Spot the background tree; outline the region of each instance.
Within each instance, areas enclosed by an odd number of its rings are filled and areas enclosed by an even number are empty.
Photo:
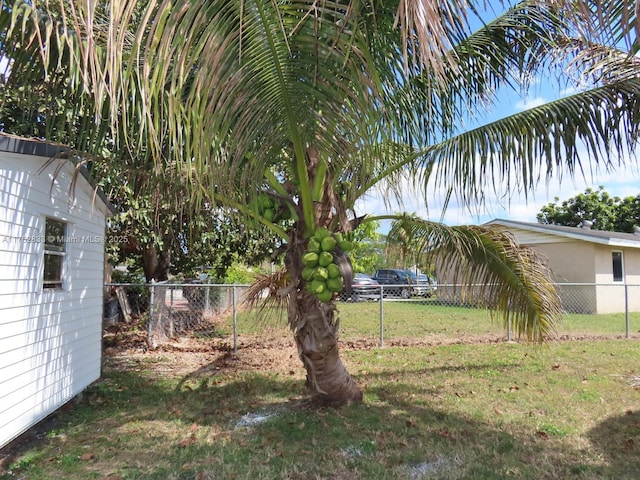
[[[588,188],[582,193],[561,202],[557,196],[552,202],[542,207],[537,216],[538,223],[578,227],[584,221],[594,222],[592,228],[599,230],[611,231],[615,230],[617,219],[617,207],[620,202],[620,198],[611,196],[602,185],[596,190]]]
[[[386,190],[385,198],[402,199],[408,181],[426,195],[433,185],[442,185],[466,206],[481,202],[487,188],[508,192],[535,188],[543,167],[549,177],[568,167],[573,173],[579,167],[584,144],[591,162],[609,164],[613,153],[625,153],[634,146],[625,132],[636,132],[640,119],[638,76],[621,74],[630,61],[603,62],[614,50],[598,42],[598,22],[570,25],[553,3],[522,2],[473,32],[467,20],[482,7],[464,2],[380,1],[323,2],[251,0],[241,2],[213,1],[204,3],[111,3],[94,8],[77,1],[65,13],[76,29],[57,28],[53,16],[49,28],[38,30],[47,16],[20,1],[12,6],[12,19],[29,38],[7,37],[10,46],[20,45],[32,55],[47,55],[41,46],[56,42],[67,50],[70,90],[89,93],[102,121],[86,126],[94,135],[108,137],[116,152],[144,153],[163,174],[180,180],[193,205],[231,208],[282,237],[285,270],[256,284],[256,299],[267,286],[275,299],[288,304],[288,317],[313,396],[321,403],[339,404],[362,400],[362,393],[345,369],[338,353],[335,289],[350,283],[349,236],[357,226],[372,219],[355,214],[356,201],[376,186]],[[539,259],[498,232],[480,227],[451,227],[415,219],[411,238],[427,252],[437,252],[460,277],[486,286],[480,297],[487,295],[521,334],[537,341],[545,338],[560,312],[558,298]],[[572,67],[591,76],[592,89],[472,130],[465,130],[460,119],[477,118],[477,111],[495,100],[493,95],[500,87],[524,87],[537,71],[577,51],[589,50]],[[623,4],[602,28],[632,14],[633,8]],[[585,32],[585,37],[570,37],[573,32]]]
[[[218,280],[224,278],[226,271],[241,254],[247,265],[256,265],[269,258],[278,247],[280,241],[270,230],[260,225],[246,226],[235,210],[216,207],[194,208],[184,197],[180,185],[170,176],[158,175],[151,163],[144,167],[139,159],[121,160],[110,162],[101,159],[90,162],[90,170],[119,212],[109,220],[109,238],[123,240],[107,246],[111,262],[117,264],[126,262],[143,270],[147,282],[168,280],[169,275],[193,276],[204,267]]]
[[[561,202],[557,196],[553,202],[542,207],[541,211],[537,215],[538,223],[578,227],[584,220],[593,222],[592,228],[597,230],[633,233],[634,226],[640,225],[640,195],[634,197],[630,196],[623,198],[612,196],[606,191],[604,186],[599,186],[597,190],[588,188],[582,193]]]
[[[635,229],[640,225],[640,194],[633,196],[628,196],[621,199],[616,208],[616,221],[614,230],[620,232],[635,233]]]
[[[350,259],[354,272],[371,274],[384,256],[384,243],[381,235],[378,231],[380,227],[380,222],[376,221],[370,221],[363,223],[354,230],[352,242],[353,247],[350,253]]]
[[[114,132],[92,132],[101,139],[86,134],[88,124],[92,124],[96,114],[93,99],[70,87],[71,78],[67,56],[69,52],[56,43],[47,43],[48,59],[56,68],[45,69],[43,56],[18,47],[4,51],[8,58],[12,58],[0,78],[0,131],[27,137],[35,137],[62,144],[81,154],[87,167],[118,212],[110,221],[106,248],[114,265],[129,260],[129,264],[140,267],[147,282],[167,280],[170,274],[192,274],[195,266],[210,265],[217,279],[224,277],[226,270],[240,254],[250,266],[256,264],[269,257],[278,246],[278,238],[263,226],[247,227],[233,210],[204,209],[185,200],[184,186],[180,180],[164,174],[147,154],[148,148],[139,148],[134,154],[126,145],[118,152],[113,143]],[[46,28],[47,20],[62,23],[60,11],[53,10],[43,14],[39,28]],[[24,24],[21,34],[25,38],[37,34],[34,25]],[[2,10],[0,23],[6,25],[11,15],[11,10]],[[108,7],[108,2],[98,3],[98,9]],[[108,239],[123,239],[127,241],[112,242]],[[0,36],[6,39],[6,30]]]

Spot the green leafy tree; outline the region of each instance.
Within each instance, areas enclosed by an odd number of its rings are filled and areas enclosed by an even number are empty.
[[[372,273],[379,262],[381,257],[384,256],[384,245],[378,232],[381,223],[377,221],[369,221],[361,224],[353,231],[352,249],[349,256],[354,272],[363,273]]]
[[[606,191],[604,186],[599,186],[597,190],[588,188],[582,193],[561,202],[557,196],[553,202],[542,207],[541,211],[537,215],[538,223],[568,226],[580,226],[584,220],[592,223],[592,228],[597,230],[633,233],[634,227],[640,225],[640,195],[621,198],[616,196],[612,196]]]
[[[339,356],[334,290],[351,281],[349,253],[354,228],[375,218],[355,214],[356,201],[376,187],[385,188],[386,197],[402,197],[408,181],[426,194],[433,185],[443,185],[466,206],[481,202],[488,187],[506,191],[534,189],[544,167],[549,177],[566,168],[578,170],[584,145],[591,162],[606,164],[612,155],[634,148],[624,132],[635,132],[640,122],[640,76],[629,74],[635,63],[611,48],[629,30],[624,20],[634,15],[632,6],[618,4],[601,26],[594,18],[568,14],[554,3],[523,1],[473,32],[468,18],[483,6],[455,0],[444,2],[354,0],[333,2],[250,0],[235,2],[216,0],[204,3],[114,2],[94,8],[79,2],[57,4],[77,28],[68,28],[39,28],[48,17],[19,1],[11,9],[14,28],[5,45],[43,55],[45,70],[54,69],[40,45],[61,44],[69,64],[70,90],[90,94],[100,120],[86,127],[91,136],[108,138],[116,151],[144,152],[165,175],[180,179],[195,206],[218,205],[238,211],[248,221],[258,222],[282,238],[285,270],[256,284],[255,293],[267,286],[275,299],[288,304],[288,317],[314,399],[334,405],[362,400],[362,393],[345,368]],[[450,227],[414,218],[411,232],[413,244],[442,258],[460,277],[489,287],[483,292],[523,336],[540,342],[551,331],[561,309],[545,266],[528,250],[519,248],[501,233],[482,227]],[[465,130],[460,123],[493,102],[496,89],[525,86],[535,72],[557,62],[571,55],[573,69],[594,79],[589,90],[475,129]],[[573,32],[585,32],[585,37],[571,37]]]
[[[541,211],[537,215],[538,223],[569,226],[580,226],[583,221],[593,222],[592,227],[597,230],[610,231],[615,230],[617,219],[617,207],[620,201],[619,197],[613,197],[605,190],[603,186],[599,186],[597,190],[588,188],[583,192],[567,200],[562,201],[557,197],[550,203],[542,207]]]
[[[617,206],[617,210],[615,226],[614,230],[620,232],[635,233],[635,229],[640,226],[640,194],[633,196],[628,196],[621,199]]]
[[[121,159],[115,162],[94,161],[91,166],[94,175],[119,212],[109,220],[110,238],[114,240],[108,247],[111,263],[118,264],[128,260],[143,270],[147,282],[168,280],[170,274],[192,276],[204,266],[218,279],[224,278],[227,270],[241,254],[248,265],[255,265],[270,257],[277,248],[280,240],[263,225],[246,226],[235,210],[215,207],[196,208],[184,199],[181,185],[170,176],[157,175],[152,165],[141,168],[140,159],[125,161]]]

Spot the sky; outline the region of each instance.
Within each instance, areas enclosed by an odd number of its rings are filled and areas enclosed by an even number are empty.
[[[536,216],[543,206],[551,202],[566,200],[590,188],[596,189],[601,185],[612,196],[626,197],[640,195],[640,151],[637,158],[623,158],[623,166],[611,171],[600,171],[588,172],[593,166],[586,153],[580,157],[582,164],[587,173],[570,178],[569,174],[564,174],[562,180],[554,178],[547,182],[543,180],[537,188],[526,196],[522,194],[514,194],[508,197],[499,197],[486,190],[487,200],[483,208],[478,208],[472,211],[458,204],[455,199],[451,199],[447,208],[443,212],[445,195],[443,189],[434,188],[428,195],[428,203],[425,203],[423,196],[412,190],[408,184],[401,189],[406,193],[403,207],[395,204],[387,208],[380,192],[373,191],[360,203],[356,205],[356,214],[367,213],[377,215],[405,212],[417,214],[421,218],[442,222],[448,225],[481,224],[496,218],[529,222],[537,222]],[[553,89],[549,86],[541,84],[533,96],[522,98],[506,97],[492,117],[507,116],[555,99]],[[380,231],[386,232],[389,222],[384,222]]]
[[[601,185],[610,195],[622,197],[640,195],[640,160],[633,158],[626,158],[621,162],[626,165],[610,172],[601,171],[589,172],[586,177],[578,176],[572,179],[567,175],[563,175],[563,180],[553,179],[547,183],[543,181],[535,191],[525,195],[512,195],[507,198],[499,198],[486,191],[487,199],[486,205],[477,212],[461,207],[453,198],[443,213],[444,192],[434,188],[428,195],[428,206],[420,195],[411,195],[409,184],[401,190],[407,193],[403,206],[393,205],[387,208],[380,192],[372,191],[363,201],[356,205],[356,214],[388,214],[402,212],[414,213],[423,218],[435,221],[443,221],[446,225],[480,224],[497,218],[530,222],[536,222],[536,216],[543,206],[558,199],[563,201],[582,193],[588,188],[597,188]],[[511,115],[573,93],[575,89],[560,85],[556,80],[539,77],[532,80],[527,96],[518,96],[512,92],[502,92],[498,94],[498,101],[493,109],[484,114],[483,123]],[[593,165],[586,154],[580,157],[583,166],[588,173]],[[389,222],[383,222],[380,230],[384,233],[388,228]]]
[[[513,195],[508,198],[499,198],[489,195],[486,205],[479,211],[472,211],[461,206],[453,198],[443,214],[444,193],[436,190],[429,194],[429,202],[428,206],[417,194],[406,198],[403,207],[397,206],[386,208],[383,199],[377,192],[373,192],[356,206],[356,213],[361,214],[381,215],[402,212],[414,213],[423,218],[434,221],[441,221],[448,225],[481,224],[497,218],[529,222],[537,222],[536,216],[544,205],[554,201],[558,198],[560,202],[584,192],[586,188],[597,188],[602,185],[611,196],[637,196],[640,192],[640,174],[637,165],[618,169],[614,172],[596,174],[592,177],[571,179],[565,178],[562,182],[552,181],[548,184],[543,184],[526,198],[522,195]],[[384,233],[388,230],[388,222],[383,222],[380,230]],[[405,191],[410,191],[408,186]]]

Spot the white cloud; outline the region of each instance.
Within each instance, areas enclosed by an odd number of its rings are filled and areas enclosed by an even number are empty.
[[[519,111],[523,111],[543,105],[548,102],[543,97],[537,96],[538,97],[531,98],[527,97],[519,101],[515,104],[515,109]]]
[[[561,96],[567,96],[575,94],[583,90],[575,86],[571,86],[564,89],[559,92]]]
[[[562,181],[555,178],[546,183],[542,183],[526,197],[523,193],[513,193],[508,197],[498,197],[493,191],[485,191],[486,199],[484,207],[471,211],[459,204],[456,198],[452,197],[443,217],[443,209],[446,198],[444,188],[433,188],[428,195],[428,209],[422,196],[413,189],[407,180],[400,190],[404,193],[404,209],[392,201],[388,209],[379,192],[373,192],[366,198],[357,203],[357,214],[385,215],[405,211],[433,221],[442,221],[447,225],[479,224],[498,218],[531,222],[536,222],[536,216],[544,205],[555,201],[555,197],[565,200],[584,192],[586,188],[597,188],[601,184],[610,195],[621,197],[640,194],[640,164],[630,160],[628,165],[609,172],[594,172],[585,178],[579,176],[573,179],[566,175]],[[383,232],[388,230],[390,222],[383,222],[381,228]]]

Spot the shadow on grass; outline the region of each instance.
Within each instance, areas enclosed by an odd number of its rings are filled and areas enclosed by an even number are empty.
[[[634,411],[628,411],[624,414],[610,417],[600,423],[588,433],[588,438],[596,449],[604,455],[608,463],[605,473],[607,478],[615,478],[615,474],[623,468],[636,472],[636,478],[640,478],[640,410]]]
[[[574,446],[561,437],[542,435],[526,423],[508,423],[488,415],[479,417],[465,413],[464,409],[445,410],[430,402],[435,392],[405,380],[402,376],[416,374],[414,369],[355,376],[361,383],[376,382],[366,392],[377,397],[375,404],[354,405],[340,410],[303,408],[304,382],[276,372],[231,371],[225,366],[234,359],[225,356],[178,379],[156,379],[149,372],[119,371],[106,372],[104,379],[88,390],[81,405],[60,413],[49,435],[43,435],[39,444],[26,447],[12,459],[20,474],[28,479],[83,478],[142,478],[146,479],[191,478],[355,478],[378,479],[395,478],[480,479],[523,478],[634,478],[640,468],[638,448],[639,413],[609,418],[587,434],[596,453]],[[445,366],[418,369],[426,376],[449,371],[496,369],[493,364],[463,367]],[[256,414],[254,422],[240,422],[248,414]],[[600,454],[605,454],[608,463],[596,462]],[[396,379],[385,383],[385,375]],[[519,368],[510,363],[503,368]]]

